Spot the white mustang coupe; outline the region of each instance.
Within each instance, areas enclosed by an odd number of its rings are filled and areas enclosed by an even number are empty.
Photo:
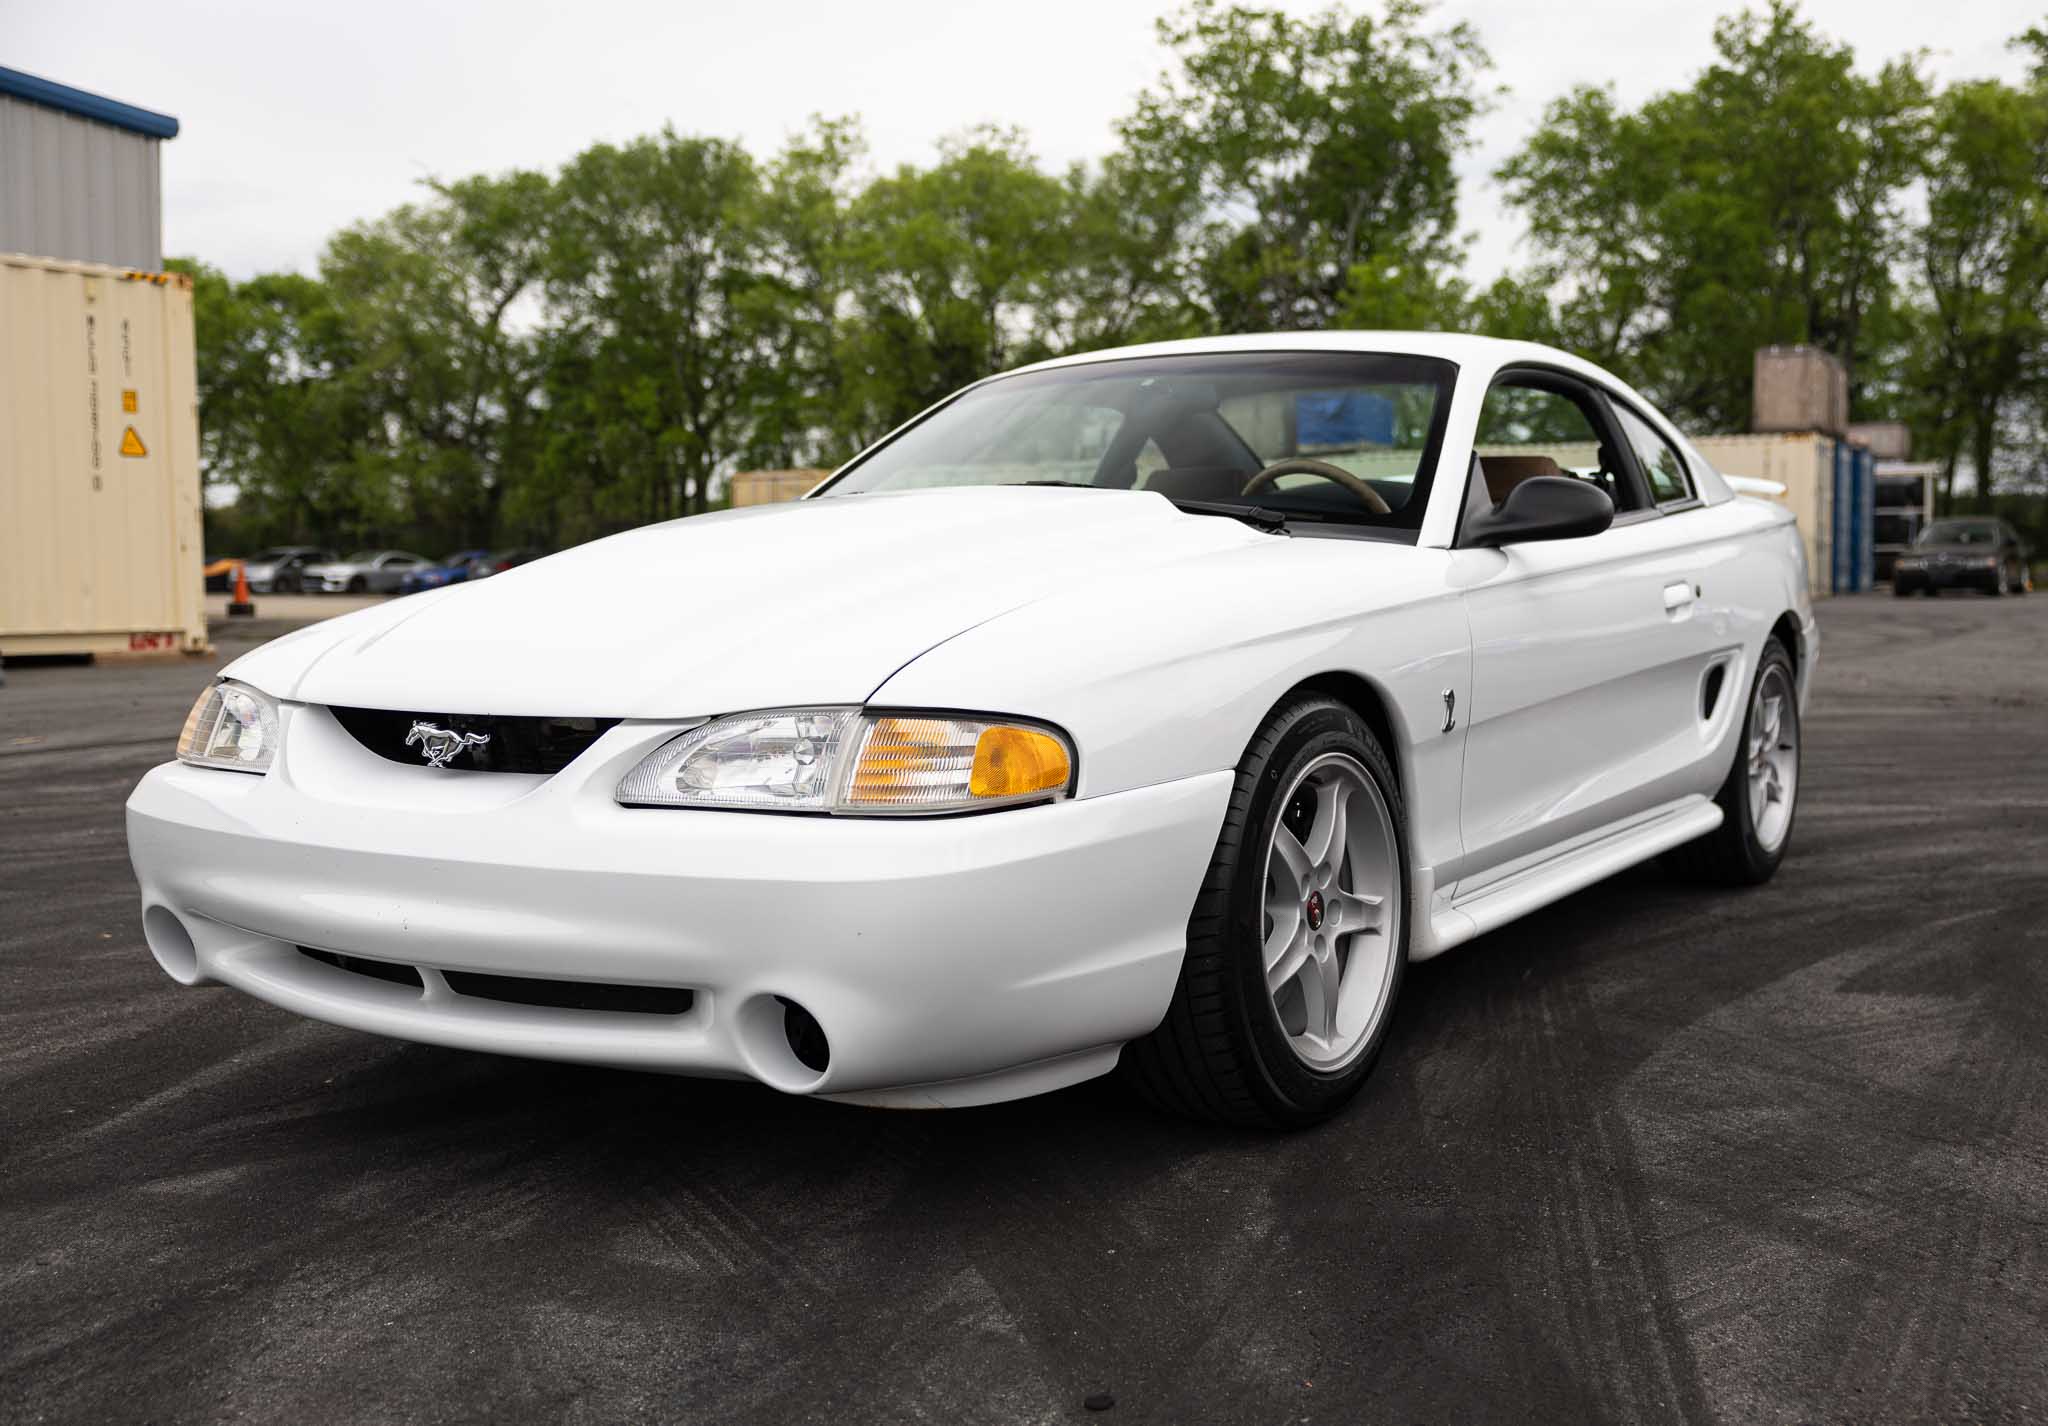
[[[1300,1126],[1329,1115],[1360,1087],[1384,1042],[1407,962],[1439,953],[1648,857],[1732,885],[1768,879],[1789,842],[1816,639],[1800,537],[1784,508],[1736,495],[1664,417],[1601,369],[1546,347],[1459,336],[1331,332],[1172,343],[1059,360],[970,386],[864,453],[799,503],[718,513],[607,538],[504,574],[329,620],[233,662],[191,710],[173,761],[148,773],[127,804],[147,945],[173,980],[223,983],[310,1018],[442,1046],[757,1081],[781,1090],[886,1106],[962,1106],[1042,1092],[1121,1067],[1165,1107],[1251,1125]]]

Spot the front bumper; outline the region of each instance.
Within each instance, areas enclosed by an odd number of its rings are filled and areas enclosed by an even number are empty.
[[[1223,817],[1233,775],[1226,771],[1098,798],[958,818],[877,820],[618,807],[612,795],[620,775],[676,731],[669,724],[620,724],[554,777],[447,772],[386,762],[355,743],[322,708],[286,706],[280,763],[265,777],[167,763],[147,774],[128,802],[129,841],[152,951],[174,979],[224,983],[313,1019],[458,1048],[680,1073],[750,1077],[784,1090],[904,1104],[966,1104],[1037,1092],[1108,1070],[1122,1045],[1159,1022],[1178,976],[1188,917]],[[444,971],[690,989],[695,1001],[684,1014],[550,1008],[455,993]],[[786,1001],[814,1016],[830,1047],[822,1072],[802,1062],[784,1029]],[[302,948],[417,967],[419,987],[366,977],[301,954]]]
[[[1895,590],[1910,592],[1926,589],[1968,589],[1986,592],[1997,589],[1999,567],[1949,563],[1913,567],[1894,565],[1892,577]]]

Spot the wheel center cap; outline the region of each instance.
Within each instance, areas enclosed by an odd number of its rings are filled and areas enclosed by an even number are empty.
[[[1313,931],[1320,930],[1323,924],[1325,912],[1324,901],[1319,891],[1312,891],[1305,904],[1305,914],[1309,928]]]

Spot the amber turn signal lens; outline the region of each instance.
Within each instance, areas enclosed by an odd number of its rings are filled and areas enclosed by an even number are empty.
[[[976,744],[969,785],[970,794],[977,798],[1004,798],[1063,788],[1071,777],[1071,767],[1065,747],[1058,739],[1040,730],[1014,726],[994,726],[982,730]]]

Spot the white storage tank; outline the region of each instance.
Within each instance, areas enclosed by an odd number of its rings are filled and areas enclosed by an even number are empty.
[[[200,651],[207,647],[202,571],[202,525],[192,291],[187,277],[0,253],[0,656]]]

